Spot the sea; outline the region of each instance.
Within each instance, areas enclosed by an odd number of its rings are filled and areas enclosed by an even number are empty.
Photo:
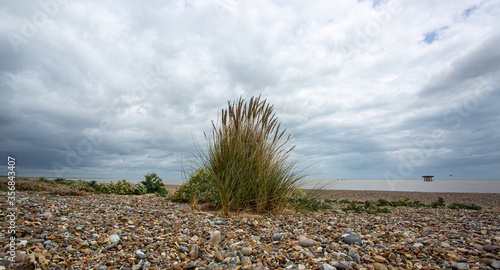
[[[367,190],[390,191],[404,191],[427,192],[447,192],[470,193],[500,193],[500,180],[449,180],[451,179],[442,180],[436,179],[431,182],[425,182],[422,180],[351,180],[344,179],[340,180],[304,180],[302,188],[316,188],[342,190]],[[95,178],[93,179],[81,179],[88,181],[95,180],[100,183],[105,183],[116,182],[123,179],[113,179]],[[176,185],[180,185],[184,181],[180,179],[163,179],[163,184]],[[137,183],[145,179],[125,179],[131,183]]]

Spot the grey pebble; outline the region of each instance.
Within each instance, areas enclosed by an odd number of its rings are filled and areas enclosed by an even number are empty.
[[[279,241],[282,237],[283,236],[279,233],[274,233],[272,237],[273,241]]]
[[[348,234],[350,235],[346,235],[343,239],[347,244],[355,244],[362,245],[362,241],[361,237],[355,234]]]

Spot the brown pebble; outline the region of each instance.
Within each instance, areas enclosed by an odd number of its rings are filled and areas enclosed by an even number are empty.
[[[373,266],[375,270],[388,270],[386,266],[380,263],[374,263]]]
[[[383,256],[376,255],[374,258],[376,262],[383,263],[386,261],[386,258],[382,257]]]

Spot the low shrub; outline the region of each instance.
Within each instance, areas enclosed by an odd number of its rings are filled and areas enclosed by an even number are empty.
[[[83,180],[79,179],[80,180],[72,181],[69,185],[69,186],[75,188],[84,187],[88,187],[88,182],[87,182]]]
[[[477,210],[481,210],[482,208],[482,207],[477,205],[473,203],[472,204],[458,203],[455,202],[449,205],[450,210],[451,209],[460,209]]]
[[[306,194],[301,190],[303,189],[296,189],[293,193],[291,197],[289,199],[289,205],[297,211],[304,211],[302,210],[311,211],[317,211],[327,209],[331,209],[332,207],[329,203],[323,202],[317,198],[311,197]]]
[[[360,204],[356,202],[352,202],[346,207],[342,209],[344,212],[351,211],[362,212],[364,211],[370,214],[383,213],[390,213],[390,212],[387,208],[383,208],[375,207],[373,203],[369,201],[365,201],[363,206]]]
[[[145,180],[141,182],[146,188],[147,189],[147,193],[154,193],[164,197],[165,196],[167,196],[168,192],[165,188],[163,181],[156,173],[149,173],[145,175]]]
[[[189,202],[196,201],[200,203],[215,203],[216,199],[216,191],[215,187],[211,184],[210,177],[210,172],[205,167],[200,167],[191,173],[187,182],[183,183],[174,195],[173,200],[179,202]]]
[[[113,193],[121,195],[125,195],[132,194],[132,184],[128,182],[124,179],[125,180],[119,180],[115,185],[112,181],[109,185],[110,193]]]
[[[145,185],[144,184],[140,182],[133,185],[131,189],[132,194],[137,195],[141,195],[147,193],[147,189]]]

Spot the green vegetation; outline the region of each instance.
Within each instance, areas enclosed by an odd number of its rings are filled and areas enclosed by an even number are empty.
[[[141,182],[146,188],[147,192],[145,193],[152,193],[165,197],[168,193],[164,186],[163,181],[156,173],[149,173],[145,175],[145,180]]]
[[[260,212],[273,212],[286,206],[287,199],[298,186],[300,181],[305,177],[304,171],[297,168],[297,163],[289,161],[290,152],[294,147],[288,147],[292,137],[286,136],[273,112],[274,107],[259,97],[253,97],[248,101],[242,98],[232,104],[228,101],[228,108],[222,110],[220,122],[212,122],[212,129],[211,136],[204,134],[208,142],[208,149],[204,150],[196,143],[198,154],[198,162],[200,166],[207,169],[210,183],[216,189],[215,204],[226,215],[231,211],[238,212],[245,210]]]
[[[317,198],[306,195],[301,189],[296,189],[292,195],[289,199],[289,206],[296,210],[297,211],[315,211],[327,209],[331,209],[332,207],[326,200],[323,202]]]
[[[141,182],[133,185],[131,189],[131,193],[135,195],[141,195],[147,193],[147,189],[145,185]]]
[[[191,173],[187,182],[183,183],[176,192],[173,198],[172,197],[173,201],[184,202],[215,203],[216,199],[216,191],[211,181],[211,175],[208,169],[201,167]]]
[[[379,199],[376,203],[377,206],[391,206],[395,207],[399,206],[414,207],[429,207],[426,204],[419,201],[410,201],[409,198],[405,198],[404,200],[392,201],[388,201],[384,199]]]
[[[358,201],[340,200],[339,203],[349,204],[350,205],[342,210],[347,211],[355,211],[360,212],[365,211],[369,212],[371,211],[377,213],[382,213],[390,211],[386,208],[379,209],[378,206],[388,206],[397,207],[401,206],[410,207],[426,207],[433,208],[444,207],[445,205],[444,199],[439,196],[437,201],[426,204],[419,201],[410,201],[409,198],[405,198],[404,200],[390,201],[383,199],[379,199],[375,202],[370,201],[360,202]],[[447,207],[453,209],[458,209],[481,210],[483,207],[473,204],[453,203]],[[360,204],[364,204],[364,208],[359,205]]]
[[[470,204],[458,203],[455,202],[449,205],[450,210],[451,209],[462,209],[477,210],[481,210],[482,208],[483,207],[473,204],[475,203]]]
[[[88,182],[80,179],[78,180],[70,180],[61,178],[57,178],[53,180],[49,180],[43,177],[34,180],[27,178],[16,178],[16,191],[41,192],[47,192],[51,195],[83,195],[87,192],[91,192],[108,194],[133,195],[131,194],[139,195],[147,193],[153,193],[165,197],[168,193],[161,180],[156,173],[150,173],[145,175],[145,180],[137,184],[133,185],[125,180],[120,180],[116,183],[100,184],[93,180]],[[3,190],[8,191],[8,187],[7,185],[8,179],[6,178],[0,178],[0,189]]]
[[[382,213],[389,213],[390,211],[386,208],[382,208],[376,207],[376,204],[369,201],[362,202],[358,202],[352,201],[354,202],[350,202],[348,206],[342,209],[342,210],[346,212],[349,211],[363,212],[364,211],[371,214]]]

